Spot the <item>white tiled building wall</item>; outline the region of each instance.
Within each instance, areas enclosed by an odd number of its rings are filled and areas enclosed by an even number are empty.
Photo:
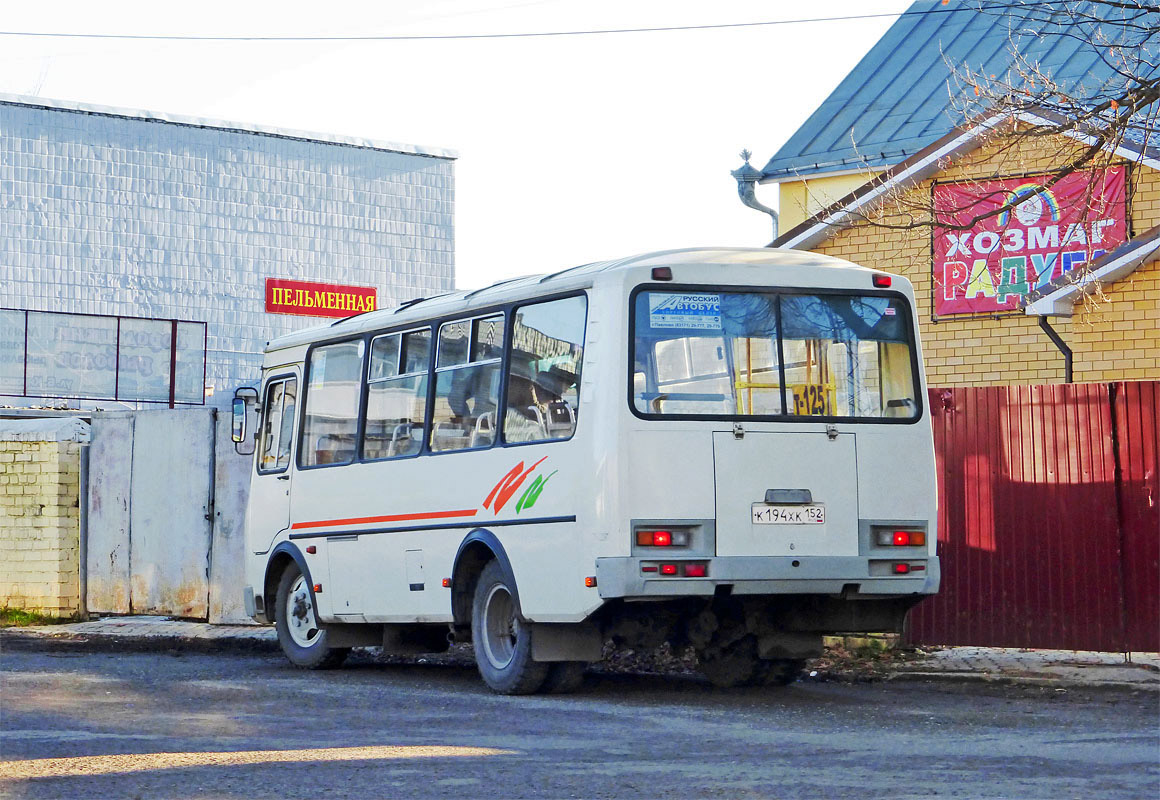
[[[216,387],[210,404],[227,405],[235,386],[256,383],[262,345],[273,336],[328,320],[265,313],[264,285],[267,277],[377,287],[380,307],[453,289],[453,154],[442,151],[397,152],[375,143],[343,143],[221,127],[226,123],[176,123],[156,117],[97,113],[74,106],[44,107],[0,97],[0,307],[189,320],[208,323],[207,383]]]

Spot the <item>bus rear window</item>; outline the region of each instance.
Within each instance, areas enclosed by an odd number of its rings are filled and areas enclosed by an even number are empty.
[[[635,297],[632,400],[636,411],[644,415],[730,417],[912,418],[917,414],[914,356],[910,338],[910,319],[905,301],[898,297],[816,293],[749,292],[641,291]]]

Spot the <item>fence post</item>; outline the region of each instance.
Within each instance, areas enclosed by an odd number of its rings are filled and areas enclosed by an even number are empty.
[[[1128,621],[1127,598],[1126,594],[1127,580],[1125,560],[1126,545],[1124,523],[1123,476],[1121,458],[1121,447],[1117,406],[1120,398],[1120,384],[1112,381],[1108,386],[1108,393],[1115,502],[1115,512],[1117,540],[1117,572],[1119,611],[1119,636],[1120,650],[1125,654],[1125,660],[1130,660],[1130,648],[1127,641]]]
[[[169,409],[175,408],[176,363],[177,343],[177,320],[171,320],[170,371],[169,402]]]

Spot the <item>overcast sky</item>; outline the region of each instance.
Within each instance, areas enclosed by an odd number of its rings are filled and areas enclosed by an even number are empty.
[[[456,149],[456,265],[458,286],[471,288],[509,277],[657,249],[702,245],[761,246],[770,241],[770,218],[741,206],[729,171],[740,165],[739,150],[749,148],[759,169],[888,28],[894,17],[725,29],[521,38],[356,42],[196,42],[68,39],[0,36],[0,92],[30,95]],[[480,0],[277,2],[41,2],[6,4],[0,30],[117,34],[306,36],[480,34],[724,24],[902,12],[909,0],[719,0],[713,3],[672,0]],[[767,185],[758,197],[775,206],[777,189]]]

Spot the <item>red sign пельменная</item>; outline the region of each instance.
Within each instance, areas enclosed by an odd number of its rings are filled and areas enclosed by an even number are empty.
[[[361,287],[267,278],[265,291],[266,313],[273,313],[338,318],[375,310],[377,306],[377,289],[373,287]]]
[[[1048,176],[962,183],[935,184],[933,200],[942,226],[935,228],[933,240],[934,303],[936,316],[1019,311],[1020,301],[1027,293],[1044,288],[1059,276],[1094,261],[1126,240],[1125,168],[1115,167],[1100,171],[1071,173],[1047,189]],[[1012,203],[1011,210],[986,216],[968,228],[960,229],[950,226],[966,225],[974,218]]]

